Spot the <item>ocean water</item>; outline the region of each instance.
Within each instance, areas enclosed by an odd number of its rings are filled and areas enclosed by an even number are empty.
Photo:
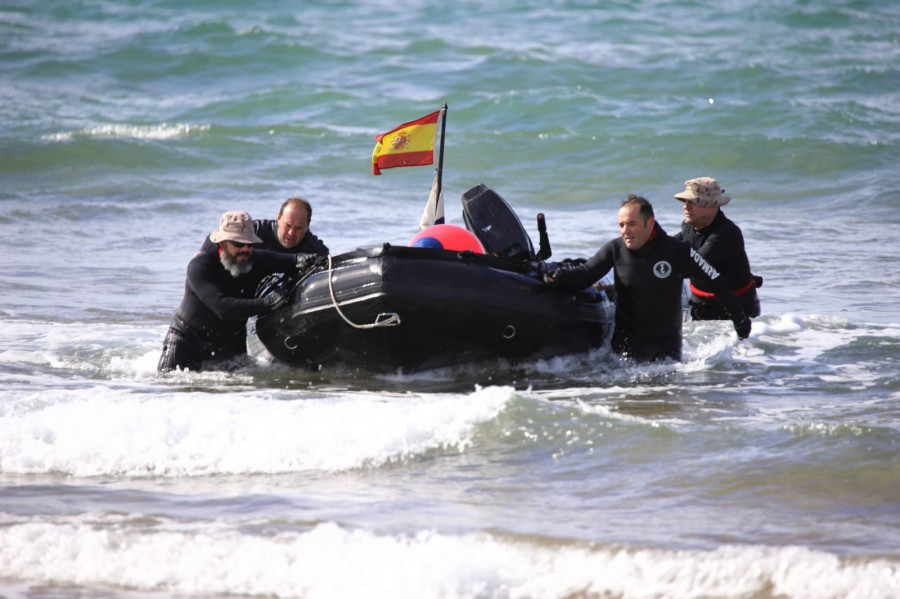
[[[0,595],[9,598],[279,597],[504,598],[888,598],[900,593],[900,4],[863,0],[710,0],[310,2],[124,0],[0,1]],[[743,228],[753,269],[766,279],[752,336],[740,343],[727,323],[686,323],[684,362],[630,366],[607,352],[516,364],[498,361],[416,374],[373,375],[349,365],[306,373],[277,363],[252,344],[254,364],[234,373],[155,373],[163,336],[182,295],[185,265],[225,210],[246,209],[256,218],[273,218],[284,198],[301,194],[314,204],[312,229],[336,252],[412,239],[431,185],[433,167],[393,169],[373,178],[369,164],[375,135],[440,108],[449,104],[443,174],[448,223],[462,224],[459,195],[483,182],[512,203],[536,241],[535,214],[545,213],[555,258],[588,256],[617,233],[615,210],[628,192],[648,196],[666,230],[678,230],[684,179],[714,175],[733,199],[724,211]]]

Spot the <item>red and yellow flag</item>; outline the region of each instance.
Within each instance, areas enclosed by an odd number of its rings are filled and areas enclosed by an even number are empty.
[[[373,175],[381,175],[380,169],[400,167],[428,165],[434,163],[434,147],[437,125],[441,112],[440,110],[415,120],[401,125],[388,132],[375,136],[376,144],[372,157],[372,165]]]

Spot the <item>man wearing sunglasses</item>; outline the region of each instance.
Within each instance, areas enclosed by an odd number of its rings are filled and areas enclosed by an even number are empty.
[[[188,264],[184,297],[174,316],[166,337],[158,366],[158,372],[168,372],[178,368],[193,371],[231,369],[238,366],[247,353],[246,338],[246,324],[249,317],[273,311],[285,304],[288,299],[276,289],[261,299],[254,296],[261,280],[269,274],[283,272],[292,274],[307,266],[309,254],[296,255],[252,249],[263,241],[254,233],[254,222],[246,211],[228,211],[221,216],[219,228],[210,235],[210,241],[216,245],[216,251],[198,253]]]

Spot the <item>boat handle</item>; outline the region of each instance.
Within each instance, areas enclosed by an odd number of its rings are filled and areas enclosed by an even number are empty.
[[[375,320],[375,324],[379,326],[398,326],[401,322],[399,314],[395,313],[379,313]]]

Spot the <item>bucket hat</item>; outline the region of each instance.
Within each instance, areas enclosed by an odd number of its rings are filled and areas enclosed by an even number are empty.
[[[263,241],[255,234],[253,222],[248,212],[243,211],[228,211],[221,216],[219,228],[210,234],[210,241],[217,243],[228,240],[229,241],[251,244],[259,244]]]
[[[723,206],[730,202],[731,198],[724,195],[725,190],[720,188],[719,184],[716,179],[709,177],[699,177],[685,182],[686,190],[673,196],[680,201],[685,201],[689,200],[700,206],[708,208],[718,206]]]

